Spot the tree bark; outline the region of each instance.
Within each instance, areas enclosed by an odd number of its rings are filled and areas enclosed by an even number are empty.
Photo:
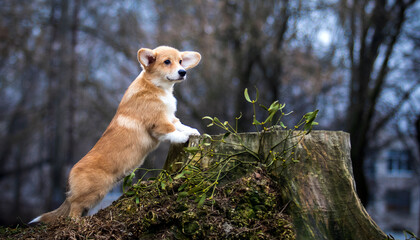
[[[349,134],[344,132],[320,131],[314,131],[302,138],[297,136],[300,132],[296,131],[290,136],[288,131],[275,130],[260,134],[254,133],[244,133],[238,134],[248,147],[261,156],[268,156],[272,150],[279,152],[288,149],[293,149],[290,156],[299,161],[286,166],[281,165],[281,161],[275,163],[279,166],[269,172],[278,183],[282,198],[281,201],[286,207],[285,211],[291,218],[297,234],[297,239],[386,239],[386,235],[381,231],[368,214],[357,196],[350,156],[350,141]],[[200,145],[201,137],[192,137],[187,145],[179,144],[171,146],[164,168],[174,172],[179,164],[173,164],[179,162],[185,162],[186,154],[182,148],[186,146],[192,147]],[[238,150],[232,145],[219,142],[212,142],[212,148],[214,152],[231,154]],[[207,166],[217,159],[218,154],[212,157],[204,156],[201,161],[202,166]],[[255,161],[255,157],[250,154],[240,155],[241,161]],[[239,142],[233,135],[226,138],[226,142]],[[222,136],[214,136],[215,139]]]

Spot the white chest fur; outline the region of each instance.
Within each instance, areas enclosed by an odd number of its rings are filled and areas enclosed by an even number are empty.
[[[166,112],[167,116],[171,121],[174,117],[175,119],[176,105],[176,98],[173,96],[172,91],[170,91],[166,90],[164,95],[160,96],[160,100],[164,103],[166,107]]]

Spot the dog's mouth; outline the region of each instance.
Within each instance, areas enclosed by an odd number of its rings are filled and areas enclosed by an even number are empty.
[[[185,77],[180,77],[176,79],[172,79],[172,78],[167,77],[166,76],[167,80],[172,81],[181,81],[185,80]]]

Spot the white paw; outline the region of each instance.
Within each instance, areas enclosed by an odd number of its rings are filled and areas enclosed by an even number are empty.
[[[200,135],[199,131],[197,129],[191,128],[186,132],[188,135]]]
[[[188,141],[189,138],[190,137],[182,132],[176,131],[170,133],[165,135],[164,140],[168,140],[172,143],[184,143]]]
[[[182,123],[179,122],[175,124],[175,126],[177,129],[177,130],[182,132],[185,133],[185,134],[190,136],[191,135],[200,135],[200,134],[197,129],[193,128],[190,127],[182,124]]]

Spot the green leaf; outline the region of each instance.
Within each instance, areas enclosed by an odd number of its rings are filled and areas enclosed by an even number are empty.
[[[303,130],[307,132],[305,133],[308,134],[311,132],[312,128],[313,127],[309,124],[305,124]]]
[[[227,132],[223,135],[222,139],[224,139],[228,137],[231,133],[232,132]]]
[[[248,89],[246,88],[245,87],[244,94],[245,98],[248,102],[252,103],[251,99],[250,98],[248,93]]]
[[[198,147],[184,147],[184,151],[190,153],[194,154],[198,152],[199,150],[200,152],[200,148]]]
[[[314,122],[315,119],[319,111],[320,110],[314,110],[316,111],[306,113],[304,116],[304,117],[306,120],[306,122],[304,126],[304,131],[308,132],[305,134],[309,134],[312,130],[312,128],[313,126],[319,124],[316,122]]]
[[[311,114],[312,116],[313,112],[309,112],[305,114],[304,117],[306,120]]]
[[[206,139],[207,138],[212,139],[211,135],[205,133],[201,135],[204,137],[202,138]]]
[[[238,120],[242,118],[242,112],[240,112],[240,116],[239,117],[235,117],[236,120]]]
[[[132,185],[132,180],[135,176],[135,172],[137,169],[135,170],[129,175],[124,178],[123,185],[123,192],[124,192],[126,188]]]
[[[304,132],[305,130],[307,135],[308,134],[312,131],[312,125],[308,124],[305,124],[304,127]]]
[[[272,110],[278,111],[280,109],[280,105],[278,101],[279,100],[277,100],[273,102],[268,109],[268,111],[274,111]]]
[[[257,87],[255,85],[254,87],[256,90],[256,98],[254,102],[257,102],[259,98],[259,92]]]
[[[182,178],[185,174],[185,171],[182,172],[174,177],[175,180]]]
[[[204,119],[202,120],[207,119],[211,121],[211,123],[206,126],[208,127],[213,126],[214,122],[213,118],[209,116],[206,116],[201,119]]]
[[[209,116],[206,116],[202,118],[203,120],[206,119],[213,121],[213,118]]]
[[[189,195],[188,192],[181,192],[178,194],[178,198],[184,198],[188,196]]]
[[[279,123],[282,128],[286,129],[287,127],[283,124],[285,123],[281,122]]]
[[[193,194],[199,191],[202,191],[203,190],[203,186],[201,184],[200,186],[196,186],[188,191],[188,194]]]
[[[131,181],[132,181],[132,180],[135,176],[135,172],[134,171],[129,175],[128,180]]]
[[[260,107],[267,111],[269,110],[267,107],[261,104],[259,104]]]
[[[166,186],[165,182],[161,182],[161,189],[164,190],[165,190]]]
[[[139,205],[140,200],[139,202],[139,197],[136,197],[135,201],[137,205],[138,203]]]
[[[316,111],[306,113],[304,116],[307,122],[313,122],[315,119],[319,111],[320,110],[314,110]]]
[[[415,234],[412,232],[408,230],[404,230],[403,232],[405,233],[403,234],[408,233],[410,235],[412,236],[410,237],[415,237]],[[416,239],[418,239],[417,237]]]
[[[271,122],[273,118],[277,111],[272,111],[264,122],[264,123]]]
[[[183,183],[178,189],[178,192],[182,191],[188,184],[187,183]]]
[[[128,191],[124,193],[128,196],[131,196],[135,194],[135,192],[133,191]]]
[[[282,109],[286,106],[285,102],[284,104],[280,104],[280,108],[278,109]]]
[[[201,169],[193,165],[189,165],[188,164],[187,169],[192,171],[189,172],[193,173],[191,172],[201,172]],[[189,174],[188,172],[187,174]]]
[[[220,120],[216,117],[213,118],[215,119],[213,119],[215,123],[217,123],[221,125],[223,125]]]
[[[201,197],[198,203],[198,207],[204,206],[203,205],[207,197],[205,193],[201,196]]]
[[[262,125],[255,117],[254,115],[253,124],[254,125]]]

